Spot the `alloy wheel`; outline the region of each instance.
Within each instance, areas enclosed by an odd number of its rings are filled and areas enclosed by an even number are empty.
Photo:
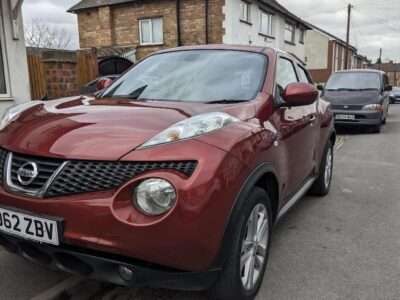
[[[327,152],[327,153],[324,178],[325,187],[328,188],[330,184],[332,176],[333,162],[333,155],[332,148],[330,147]]]
[[[267,209],[264,204],[257,204],[252,211],[247,222],[246,231],[242,243],[242,247],[240,263],[240,271],[243,288],[250,292],[257,284],[261,276],[266,260],[269,238],[269,218]]]

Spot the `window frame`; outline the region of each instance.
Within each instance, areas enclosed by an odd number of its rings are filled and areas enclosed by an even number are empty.
[[[301,44],[305,44],[305,40],[306,30],[304,28],[300,28],[299,31],[300,31],[299,36],[299,43]]]
[[[241,0],[240,7],[240,18],[239,16],[240,21],[249,25],[252,25],[251,20],[251,3],[243,0]],[[244,8],[246,8],[246,13],[245,17],[243,14],[244,12]]]
[[[260,11],[260,16],[259,29],[259,33],[260,35],[269,37],[274,38],[274,28],[273,24],[274,20],[274,14],[261,10]],[[263,15],[268,16],[268,31],[270,32],[264,32],[263,29]]]
[[[139,19],[139,42],[140,46],[144,46],[163,45],[164,43],[164,21],[162,16],[159,16],[155,17],[147,17]],[[155,20],[156,19],[160,19],[161,21],[162,38],[161,42],[154,42],[153,31],[153,20]],[[151,42],[143,42],[143,35],[142,24],[145,22],[149,22],[150,26],[150,38]]]
[[[289,58],[291,57],[283,56],[278,56],[277,65],[276,67],[275,84],[277,86],[279,85],[280,86],[278,82],[279,66],[279,61],[283,60],[287,61],[291,64],[297,81],[292,83],[300,82],[299,76],[298,73],[296,66],[296,64],[293,59]],[[284,87],[280,87],[284,90],[286,87],[286,86]]]
[[[285,42],[292,45],[295,45],[296,39],[296,27],[294,23],[289,21],[285,21],[285,25],[284,38]],[[294,29],[291,31],[292,35],[291,40],[287,40],[286,37],[286,33],[288,30],[288,26],[289,26]]]
[[[299,82],[313,84],[315,83],[313,81],[310,74],[306,68],[299,64],[298,65],[297,63],[298,71]],[[300,72],[304,72],[305,76],[307,80],[307,82],[303,82],[301,78]]]
[[[4,29],[5,28],[4,23],[5,17],[4,19],[3,10],[4,12],[3,6],[3,2],[1,2],[0,5],[0,14],[1,18],[0,23],[0,45],[1,51],[0,55],[2,55],[3,63],[3,70],[5,83],[6,93],[1,93],[0,91],[0,101],[4,100],[7,101],[11,99],[12,97],[9,74],[9,66],[7,56],[7,50],[6,35]]]

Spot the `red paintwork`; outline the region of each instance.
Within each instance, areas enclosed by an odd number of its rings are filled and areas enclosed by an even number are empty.
[[[97,90],[100,91],[110,86],[113,82],[113,80],[109,78],[103,78],[99,80],[96,85]]]
[[[284,205],[290,195],[298,189],[303,181],[318,168],[324,147],[333,129],[332,115],[326,102],[320,99],[310,105],[293,107],[275,107],[273,100],[276,57],[281,54],[272,49],[245,47],[206,46],[202,47],[187,47],[182,49],[231,49],[264,53],[269,59],[266,82],[255,100],[246,103],[218,105],[198,103],[166,102],[135,102],[127,100],[105,99],[98,100],[86,97],[73,97],[50,102],[33,108],[27,111],[0,133],[0,145],[8,150],[33,155],[76,159],[140,161],[198,160],[198,168],[189,179],[178,173],[169,171],[151,171],[133,179],[117,190],[45,199],[36,199],[10,193],[0,187],[0,205],[9,206],[39,214],[61,217],[65,220],[64,242],[70,244],[132,257],[158,264],[185,270],[201,271],[210,268],[220,248],[225,229],[234,200],[248,176],[260,163],[268,162],[272,163],[279,181],[280,207]],[[224,111],[242,120],[217,131],[191,139],[141,150],[134,149],[162,130],[177,122],[200,113],[213,111]],[[177,205],[166,215],[152,218],[142,215],[131,203],[132,190],[143,178],[164,177],[176,186],[178,197]],[[286,96],[296,103],[294,94],[305,95],[306,89],[303,84],[286,91]]]

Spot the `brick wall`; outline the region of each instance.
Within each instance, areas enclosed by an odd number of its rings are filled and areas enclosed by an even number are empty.
[[[155,51],[167,48],[176,47],[178,43],[177,33],[176,0],[165,0],[161,1],[153,0],[144,0],[139,2],[89,9],[78,13],[78,17],[80,41],[80,48],[120,46],[132,46],[137,48],[137,58],[141,58]],[[183,45],[206,44],[205,21],[205,0],[181,0],[180,19],[181,41]],[[139,20],[143,18],[149,18],[151,17],[162,17],[164,29],[164,44],[156,46],[141,46],[139,40]],[[224,20],[223,7],[225,0],[209,0],[208,13],[208,28],[209,43],[222,43],[222,38],[224,33],[222,25]]]
[[[43,60],[45,74],[46,78],[47,88],[47,95],[50,99],[71,96],[79,94],[79,91],[76,78],[77,74],[76,69],[76,62],[70,61],[61,61],[51,60],[49,61]]]
[[[97,77],[97,58],[93,50],[89,50],[73,51],[57,50],[34,48],[27,48],[31,89],[32,93],[36,99],[40,99],[46,96],[50,99],[71,96],[79,94],[79,90],[82,85]],[[92,72],[91,67],[96,69],[96,72]]]
[[[223,37],[225,34],[225,29],[223,28],[223,24],[225,17],[223,12],[223,8],[225,4],[225,0],[209,0],[209,10],[208,8],[209,15],[208,19],[209,29],[209,43],[218,44],[223,43]]]

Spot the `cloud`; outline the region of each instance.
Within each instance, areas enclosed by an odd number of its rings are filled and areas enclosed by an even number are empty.
[[[71,49],[79,48],[78,32],[77,19],[76,15],[65,12],[77,2],[77,0],[63,0],[59,1],[45,0],[25,0],[23,6],[23,12],[24,22],[27,27],[35,20],[40,20],[48,24],[52,27],[56,27],[60,29],[64,29],[70,34],[72,38],[72,42],[70,46]]]
[[[383,48],[383,58],[400,61],[400,19],[398,16],[400,9],[400,0],[387,0],[383,1],[371,0],[351,0],[354,7],[352,11],[351,43],[358,48],[360,54],[366,55],[374,60],[378,57],[380,48]],[[345,39],[346,34],[347,6],[350,1],[344,0],[278,0],[295,14],[339,37]]]

